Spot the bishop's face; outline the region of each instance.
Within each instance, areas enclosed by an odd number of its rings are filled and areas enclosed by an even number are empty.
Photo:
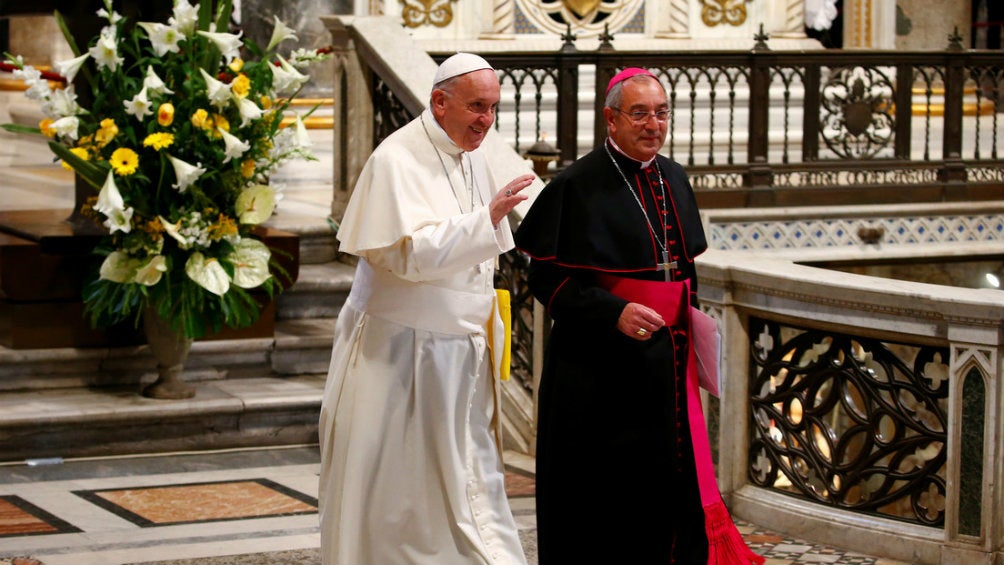
[[[661,149],[665,141],[668,129],[668,119],[660,119],[656,112],[669,109],[665,91],[657,80],[648,77],[627,79],[623,84],[621,101],[619,109],[603,108],[608,130],[608,134],[621,150],[634,159],[644,162],[653,158]],[[645,117],[637,120],[632,114]]]
[[[434,89],[431,99],[431,109],[434,117],[453,142],[465,151],[472,151],[480,146],[493,123],[500,96],[500,85],[495,71],[487,68],[462,75],[445,89]]]

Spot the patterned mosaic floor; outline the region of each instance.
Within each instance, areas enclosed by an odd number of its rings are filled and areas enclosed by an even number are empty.
[[[52,465],[0,465],[0,565],[204,565],[309,564],[318,562],[317,493],[318,451],[314,445],[285,449],[255,450],[114,459],[74,460]],[[791,538],[742,522],[738,526],[752,549],[767,558],[767,565],[906,565]],[[505,484],[530,562],[536,562],[532,461],[514,456]]]

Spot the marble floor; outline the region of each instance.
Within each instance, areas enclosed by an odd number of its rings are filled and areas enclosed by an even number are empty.
[[[66,460],[37,460],[0,465],[0,565],[117,565],[136,564],[175,565],[269,565],[318,563],[319,538],[317,512],[319,453],[316,444],[278,448]],[[766,565],[907,565],[836,548],[813,544],[740,521],[739,529],[752,549],[767,558]],[[530,564],[536,564],[533,459],[519,453],[508,453],[506,489]],[[598,483],[596,492],[587,496],[603,496],[604,485]]]

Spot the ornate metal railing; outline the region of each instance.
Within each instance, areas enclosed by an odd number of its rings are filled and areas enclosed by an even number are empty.
[[[886,342],[828,331],[813,331],[753,318],[749,332],[751,359],[750,409],[752,418],[749,471],[752,484],[781,491],[827,506],[890,517],[927,526],[943,527],[945,511],[949,354],[946,347],[916,346]]]

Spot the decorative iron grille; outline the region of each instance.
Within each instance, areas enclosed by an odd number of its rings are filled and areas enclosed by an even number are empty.
[[[752,436],[749,467],[750,480],[754,484],[833,507],[878,515],[929,526],[944,526],[949,349],[891,343],[862,337],[802,329],[758,319],[751,319],[751,396]]]

